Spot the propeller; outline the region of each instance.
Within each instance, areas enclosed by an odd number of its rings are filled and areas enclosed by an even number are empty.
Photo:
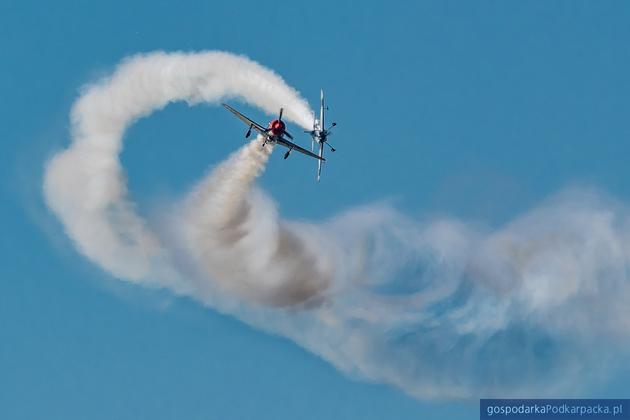
[[[283,112],[283,108],[280,108],[279,116],[278,120],[281,121],[282,121]]]

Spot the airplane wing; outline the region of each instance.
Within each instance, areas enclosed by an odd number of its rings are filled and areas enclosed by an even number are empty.
[[[325,161],[325,159],[324,158],[317,155],[281,137],[276,138],[276,142],[290,149],[291,150],[296,150],[308,156],[315,158],[319,160]]]
[[[262,134],[264,134],[267,132],[264,127],[245,116],[230,106],[224,103],[222,105],[228,110],[233,113],[236,117],[243,121],[244,123],[257,131]]]
[[[322,164],[324,160],[323,157],[324,149],[324,145],[323,143],[319,143],[319,157],[323,160],[318,160],[317,176],[317,180],[319,183],[321,176]]]

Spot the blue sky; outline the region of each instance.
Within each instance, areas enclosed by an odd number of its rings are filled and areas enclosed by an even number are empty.
[[[0,157],[3,233],[0,238],[0,417],[15,419],[50,418],[76,419],[339,418],[477,418],[478,403],[418,401],[391,387],[350,380],[328,364],[283,338],[270,336],[190,301],[121,284],[79,256],[41,201],[40,187],[42,163],[52,152],[68,143],[68,112],[82,85],[108,73],[123,57],[136,52],[219,49],[244,54],[277,71],[315,106],[320,86],[326,90],[338,131],[332,139],[338,151],[326,166],[321,185],[314,184],[315,165],[303,159],[282,160],[276,152],[259,183],[276,199],[282,215],[293,219],[320,220],[356,205],[392,199],[400,209],[419,218],[445,214],[490,225],[500,225],[562,188],[575,185],[593,185],[623,200],[630,200],[630,182],[626,175],[630,133],[630,49],[630,5],[619,2],[427,2],[395,7],[388,3],[287,3],[105,2],[99,4],[60,2],[51,7],[32,2],[3,1],[0,5],[0,93],[0,138],[4,151]],[[241,144],[211,141],[217,131],[225,138],[242,129],[223,109],[177,104],[142,120],[129,130],[122,159],[128,174],[130,189],[142,211],[190,186],[211,165]],[[622,371],[593,390],[594,396],[624,396],[630,374]]]

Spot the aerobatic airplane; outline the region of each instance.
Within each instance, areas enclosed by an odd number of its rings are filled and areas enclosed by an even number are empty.
[[[319,119],[315,118],[314,117],[313,130],[304,132],[311,134],[312,140],[312,152],[316,141],[319,145],[319,151],[318,155],[320,159],[318,162],[317,177],[318,182],[320,181],[322,165],[322,162],[326,160],[323,157],[324,145],[327,145],[334,153],[336,149],[331,146],[327,141],[329,136],[332,134],[331,129],[337,125],[334,121],[328,129],[324,129],[325,110],[328,110],[324,102],[324,94],[323,89],[320,92],[320,115]]]
[[[266,143],[279,144],[289,149],[284,155],[284,159],[288,158],[292,150],[296,150],[308,156],[312,157],[321,161],[326,160],[321,156],[319,156],[307,150],[284,138],[284,136],[293,139],[292,135],[286,131],[286,125],[282,120],[283,108],[280,108],[279,117],[271,121],[266,129],[265,128],[242,114],[227,104],[223,103],[222,105],[249,126],[245,136],[247,139],[251,135],[252,129],[264,136],[263,147]]]

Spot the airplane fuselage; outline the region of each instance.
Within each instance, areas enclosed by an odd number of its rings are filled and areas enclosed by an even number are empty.
[[[313,133],[314,136],[316,141],[319,143],[323,143],[327,141],[327,137],[328,133],[326,130],[314,130]]]

